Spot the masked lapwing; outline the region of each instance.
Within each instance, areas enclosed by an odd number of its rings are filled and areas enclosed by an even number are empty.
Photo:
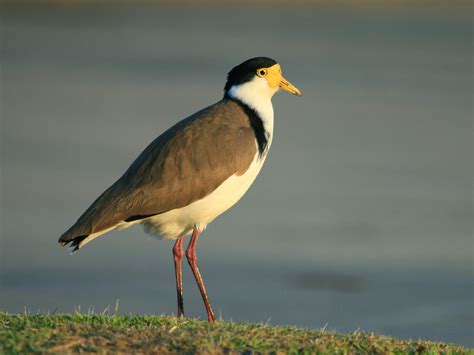
[[[174,240],[173,250],[178,304],[178,317],[184,317],[181,261],[184,255],[182,243],[185,237],[191,235],[185,254],[197,283],[205,305],[209,322],[215,319],[197,263],[196,248],[200,235],[209,223],[236,203],[250,187],[263,165],[272,141],[274,116],[271,99],[280,88],[300,97],[300,91],[282,76],[281,67],[275,60],[263,56],[248,60],[233,68],[228,74],[222,100],[180,121],[159,136],[144,150],[119,179],[96,199],[71,228],[58,239],[62,246],[69,244],[75,252],[94,239],[113,230],[121,230],[140,223],[146,232],[159,237]]]

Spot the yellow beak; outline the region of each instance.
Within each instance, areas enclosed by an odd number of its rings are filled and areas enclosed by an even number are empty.
[[[279,85],[280,88],[293,94],[293,95],[302,96],[302,94],[299,89],[298,89],[284,78],[282,75],[281,78]]]

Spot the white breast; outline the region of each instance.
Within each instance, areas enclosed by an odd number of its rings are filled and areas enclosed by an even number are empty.
[[[265,157],[258,157],[258,152],[249,168],[242,176],[233,175],[226,180],[214,191],[202,199],[194,202],[189,205],[182,208],[171,210],[162,214],[148,218],[142,224],[146,232],[155,236],[170,239],[175,239],[180,236],[190,234],[195,227],[202,230],[218,216],[237,203],[249,188],[258,174],[264,162]]]
[[[236,86],[232,86],[227,93],[230,97],[241,101],[257,112],[263,123],[268,142],[268,147],[270,146],[273,134],[274,116],[273,106],[271,101],[272,97],[277,91],[279,89],[273,89],[268,86],[268,83],[265,79],[255,76],[252,80],[243,84]]]

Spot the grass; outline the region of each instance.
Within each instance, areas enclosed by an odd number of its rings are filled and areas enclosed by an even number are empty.
[[[211,324],[204,321],[192,319],[178,319],[174,317],[139,315],[120,316],[90,313],[59,314],[47,315],[9,314],[0,312],[0,354],[41,353],[73,353],[86,352],[109,353],[138,353],[155,354],[180,353],[280,353],[412,353],[474,354],[474,352],[461,346],[422,340],[400,340],[388,337],[360,332],[348,334],[338,334],[332,331],[303,329],[294,327],[272,326],[264,324],[236,323],[221,321]]]

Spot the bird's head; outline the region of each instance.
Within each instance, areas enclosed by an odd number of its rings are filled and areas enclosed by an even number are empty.
[[[280,65],[273,59],[265,57],[258,57],[249,59],[233,68],[228,74],[227,81],[224,90],[226,97],[246,99],[249,95],[255,98],[270,99],[280,88],[298,96],[302,95],[300,91],[283,77]]]

